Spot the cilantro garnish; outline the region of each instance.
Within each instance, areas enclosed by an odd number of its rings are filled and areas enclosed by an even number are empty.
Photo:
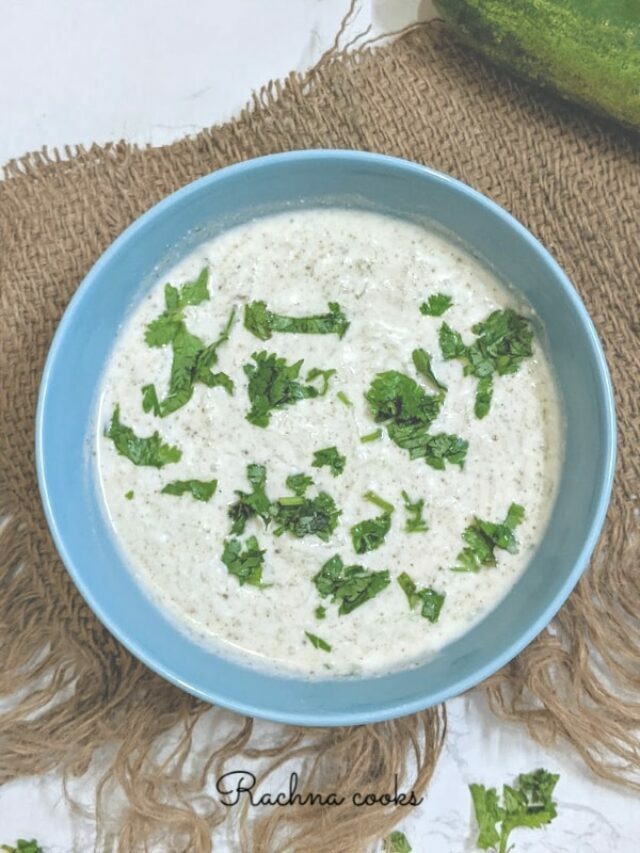
[[[430,295],[427,300],[420,305],[420,312],[424,315],[438,317],[445,313],[445,311],[453,305],[453,299],[448,295],[439,293]]]
[[[182,481],[178,480],[166,484],[161,491],[162,493],[177,496],[181,496],[186,493],[190,493],[194,499],[204,502],[208,502],[217,489],[218,482],[215,478],[210,481],[203,481],[196,479],[191,479]]]
[[[155,385],[149,384],[142,388],[142,405],[145,412],[152,412],[159,417],[165,417],[185,405],[191,399],[195,383],[200,382],[211,388],[219,386],[232,393],[235,385],[226,373],[213,373],[211,369],[218,360],[217,349],[228,340],[235,318],[235,307],[231,312],[225,327],[216,341],[207,345],[198,337],[189,332],[185,324],[183,309],[188,305],[197,305],[209,298],[207,284],[209,271],[205,267],[197,280],[186,284],[178,289],[169,284],[165,286],[165,311],[147,326],[144,339],[150,347],[159,347],[170,344],[173,352],[168,394],[163,400],[159,400]]]
[[[279,332],[305,334],[336,334],[340,339],[344,336],[350,324],[337,302],[328,303],[329,310],[328,314],[303,317],[287,317],[268,310],[264,301],[255,301],[245,305],[244,320],[244,325],[252,334],[264,341],[270,339],[273,332]]]
[[[445,599],[445,595],[438,592],[431,588],[423,588],[419,589],[411,577],[406,572],[402,572],[397,579],[408,600],[410,609],[414,609],[417,606],[421,606],[421,615],[434,624],[438,619]]]
[[[312,465],[315,467],[321,467],[326,466],[330,468],[331,474],[335,477],[339,476],[344,470],[346,462],[346,457],[338,452],[336,446],[331,446],[314,452]]]
[[[463,539],[467,544],[457,556],[458,564],[451,570],[461,572],[478,572],[481,567],[496,566],[495,547],[506,550],[510,553],[517,553],[518,546],[514,531],[524,518],[525,512],[524,507],[513,502],[509,508],[506,518],[502,524],[485,521],[477,518],[464,530]]]
[[[307,382],[312,382],[319,377],[323,380],[319,392],[319,396],[324,396],[327,392],[329,388],[329,379],[336,374],[336,369],[330,369],[324,370],[317,368],[312,368],[308,373],[306,379]]]
[[[509,836],[515,828],[538,828],[549,824],[557,815],[557,805],[553,798],[553,792],[560,777],[543,769],[539,769],[531,773],[518,775],[515,786],[503,785],[501,805],[496,789],[477,784],[469,785],[479,832],[476,844],[481,850],[494,849],[500,853],[506,853],[513,848],[509,846]]]
[[[351,536],[354,549],[358,555],[379,548],[383,543],[385,538],[391,527],[391,515],[394,510],[394,506],[381,498],[371,490],[364,494],[364,499],[372,503],[382,509],[382,515],[361,521],[351,527]]]
[[[370,571],[358,565],[345,566],[339,555],[335,555],[327,561],[313,579],[314,584],[322,597],[330,596],[333,603],[341,602],[337,613],[341,615],[349,613],[369,600],[374,597],[390,583],[389,572],[385,570],[381,571]]]
[[[244,550],[240,540],[233,538],[225,540],[223,553],[221,558],[229,573],[235,576],[241,586],[247,584],[263,588],[270,585],[262,584],[262,574],[265,550],[260,549],[256,536],[249,536],[244,543]]]
[[[0,845],[0,850],[6,853],[44,853],[38,842],[34,839],[29,840],[23,839],[17,839],[15,846],[12,846],[4,844]]]
[[[309,641],[315,648],[320,649],[326,652],[331,652],[332,650],[331,645],[321,638],[316,635],[306,631],[304,633]]]
[[[385,514],[390,515],[394,512],[394,506],[371,490],[368,490],[363,496],[364,499],[381,509]]]
[[[439,413],[444,397],[443,392],[430,396],[410,377],[396,371],[389,371],[377,374],[365,396],[376,421],[385,423],[389,436],[399,447],[408,451],[411,459],[423,458],[428,465],[437,469],[443,469],[446,463],[463,465],[469,443],[457,436],[443,433],[431,435],[428,429]]]
[[[313,481],[311,477],[302,473],[289,475],[286,480],[286,485],[295,495],[300,496],[304,495],[309,487],[312,485]]]
[[[133,500],[134,496],[134,492],[133,490],[129,490],[129,491],[125,493],[125,499],[129,500]]]
[[[352,401],[349,398],[343,391],[338,391],[336,394],[337,398],[347,407],[352,407],[353,405]]]
[[[424,505],[425,501],[421,498],[414,502],[412,502],[407,492],[403,490],[401,494],[404,502],[404,506],[408,516],[405,525],[405,531],[409,533],[426,532],[429,528],[423,516]]]
[[[438,391],[447,391],[447,386],[438,380],[434,375],[431,364],[431,357],[423,348],[418,348],[413,351],[412,358],[416,370],[434,386]]]
[[[132,428],[120,423],[120,408],[117,404],[114,409],[109,427],[105,432],[105,436],[113,441],[118,453],[130,459],[135,465],[161,468],[167,464],[177,462],[182,456],[181,450],[177,447],[165,444],[156,430],[150,437],[140,437],[135,434]]]
[[[359,439],[361,443],[367,443],[372,442],[378,440],[382,437],[382,431],[379,427],[378,429],[368,434],[363,435]]]
[[[383,840],[383,853],[411,853],[412,848],[403,832],[399,831],[393,831]]]
[[[324,606],[320,605],[315,608],[314,614],[317,619],[321,620],[325,618],[326,616],[326,609]]]
[[[529,320],[511,309],[495,310],[483,321],[474,325],[471,330],[477,337],[471,345],[465,345],[460,334],[445,323],[440,327],[439,334],[441,351],[445,360],[457,359],[462,362],[464,376],[471,375],[479,380],[476,392],[475,415],[479,418],[485,417],[490,409],[493,387],[493,374],[500,376],[517,372],[525,359],[533,355],[532,344],[533,334]]]
[[[287,531],[299,538],[309,535],[314,535],[324,541],[328,541],[335,529],[341,512],[337,507],[332,497],[324,492],[320,492],[315,498],[308,498],[301,496],[281,498],[271,504],[270,513],[275,525],[274,535],[278,536]]]
[[[238,535],[244,532],[247,520],[257,515],[268,525],[270,518],[270,501],[266,494],[266,467],[256,464],[249,464],[247,468],[247,477],[252,487],[252,491],[248,493],[238,490],[234,491],[238,498],[228,509],[228,514],[232,521],[231,533]]]
[[[335,371],[323,371],[316,368],[311,370],[307,376],[307,383],[322,375],[324,384],[321,390],[312,385],[303,385],[298,379],[303,360],[288,365],[285,359],[263,351],[252,355],[255,364],[245,364],[244,370],[249,379],[248,392],[251,408],[245,419],[258,427],[266,427],[269,423],[272,411],[295,403],[302,399],[318,397],[327,392],[329,378]]]

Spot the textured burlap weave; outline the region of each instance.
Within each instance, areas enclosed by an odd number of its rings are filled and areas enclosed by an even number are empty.
[[[142,150],[123,144],[73,152],[62,162],[41,153],[10,165],[0,189],[0,448],[0,514],[6,517],[0,532],[0,782],[57,769],[71,778],[84,773],[99,754],[102,777],[99,849],[210,850],[212,829],[230,814],[203,789],[227,767],[239,767],[244,759],[261,759],[265,770],[297,757],[308,762],[301,783],[313,790],[393,790],[393,774],[399,771],[406,787],[422,792],[431,777],[444,736],[444,711],[438,709],[377,726],[313,732],[281,727],[265,746],[252,721],[207,708],[150,673],[115,642],[92,615],[69,580],[51,544],[41,510],[34,471],[33,420],[39,378],[53,331],[72,293],[95,260],[124,227],[167,193],[221,166],[261,154],[293,148],[340,147],[379,151],[426,163],[465,180],[513,212],[558,258],[583,296],[605,344],[616,388],[620,432],[618,478],[605,532],[591,568],[552,626],[484,688],[496,713],[525,723],[535,737],[546,741],[559,736],[570,742],[598,776],[639,786],[640,644],[637,502],[640,493],[638,379],[640,161],[636,137],[511,81],[455,45],[439,25],[431,25],[378,50],[327,59],[309,75],[268,86],[237,121],[163,148]],[[355,851],[387,832],[401,814],[393,810],[345,807],[257,809],[236,814],[238,847],[246,851]]]

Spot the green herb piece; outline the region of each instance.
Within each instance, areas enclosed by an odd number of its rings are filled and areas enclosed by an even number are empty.
[[[142,404],[144,412],[153,412],[155,416],[165,417],[185,405],[191,398],[196,383],[200,382],[211,388],[222,387],[229,393],[233,393],[234,383],[226,373],[213,373],[211,369],[218,360],[217,349],[229,339],[231,329],[235,321],[235,307],[231,312],[226,324],[217,340],[207,346],[199,337],[190,333],[185,325],[183,309],[188,305],[196,305],[209,298],[207,284],[209,271],[205,268],[196,281],[185,284],[179,290],[171,285],[165,285],[165,311],[147,326],[144,339],[150,347],[159,347],[170,344],[173,352],[168,395],[161,401],[153,384],[142,386]]]
[[[434,375],[431,364],[431,357],[423,348],[418,348],[413,351],[412,358],[416,370],[430,382],[433,387],[440,391],[447,391],[447,386],[439,381]]]
[[[377,517],[359,522],[351,527],[351,536],[354,549],[356,553],[360,554],[376,549],[382,545],[391,525],[391,515],[394,510],[394,506],[380,497],[371,490],[364,494],[364,499],[375,505],[382,510],[383,514]]]
[[[125,493],[125,499],[130,500],[132,500],[134,497],[134,492],[133,490],[129,490],[129,491]]]
[[[372,442],[378,440],[382,438],[382,431],[379,427],[378,429],[368,434],[361,436],[359,440],[362,443],[367,443]]]
[[[393,513],[395,508],[392,504],[382,498],[370,489],[363,496],[364,500],[368,501],[382,510],[385,514],[389,515]]]
[[[352,407],[353,405],[352,401],[348,397],[343,391],[338,391],[336,395],[339,400],[347,407]]]
[[[404,571],[397,579],[409,602],[410,610],[421,605],[421,615],[434,624],[438,619],[445,599],[445,595],[437,592],[431,588],[424,588],[418,589],[412,578]]]
[[[427,395],[412,378],[395,370],[377,374],[365,396],[376,422],[385,423],[390,439],[398,446],[408,451],[411,459],[422,458],[429,466],[443,470],[446,462],[463,466],[469,443],[457,436],[443,433],[431,435],[428,429],[439,413],[445,394]]]
[[[383,840],[383,853],[411,853],[412,848],[403,832],[399,831],[393,831]]]
[[[453,299],[448,295],[439,293],[430,295],[427,300],[420,305],[420,312],[424,315],[438,317],[445,313],[445,311],[453,305]]]
[[[336,446],[331,446],[314,452],[312,465],[319,468],[325,466],[329,467],[333,476],[337,477],[343,472],[346,464],[346,457],[338,452]]]
[[[289,475],[286,480],[286,485],[295,495],[302,496],[306,493],[307,489],[312,485],[313,481],[311,477],[302,473]]]
[[[252,491],[248,493],[238,490],[234,491],[238,498],[228,509],[228,514],[232,521],[231,533],[237,535],[242,534],[249,519],[258,515],[267,525],[271,518],[270,511],[271,503],[266,494],[266,467],[256,464],[249,464],[247,468],[247,477],[252,487]]]
[[[326,609],[324,606],[320,605],[315,608],[314,614],[317,619],[321,620],[325,618],[326,616]]]
[[[329,540],[337,525],[337,521],[341,513],[331,496],[324,492],[320,492],[315,498],[308,498],[300,496],[288,498],[281,498],[270,505],[270,514],[275,523],[274,535],[279,536],[286,531],[298,538],[313,534],[325,542]]]
[[[409,533],[425,532],[429,529],[427,524],[423,517],[423,513],[425,501],[421,498],[414,502],[412,502],[407,492],[403,490],[401,494],[404,502],[404,506],[406,511],[409,516],[406,521],[405,526],[405,531]]]
[[[370,571],[358,565],[345,566],[339,555],[335,555],[327,561],[313,579],[314,584],[322,597],[330,596],[333,603],[341,602],[337,613],[341,615],[349,613],[377,595],[390,583],[389,572],[385,570],[381,571]]]
[[[328,392],[330,378],[335,375],[337,371],[334,369],[323,370],[318,368],[312,368],[308,373],[306,379],[307,382],[312,382],[317,378],[322,378],[322,383],[319,392],[319,396],[323,396]]]
[[[316,635],[309,632],[305,631],[305,635],[310,642],[315,648],[320,649],[326,652],[331,652],[332,648],[331,645],[321,638]]]
[[[258,427],[266,427],[269,423],[272,411],[295,403],[302,399],[318,397],[322,393],[314,386],[301,384],[298,379],[303,360],[288,365],[285,359],[263,351],[252,355],[255,364],[245,364],[244,370],[249,379],[248,392],[251,408],[245,419]],[[327,372],[320,371],[311,377],[311,370],[308,379]]]
[[[181,496],[186,493],[190,493],[194,499],[204,502],[209,501],[217,489],[218,481],[214,479],[210,481],[203,481],[195,479],[180,481],[174,481],[167,484],[161,490],[162,493],[176,496]]]
[[[140,437],[135,434],[133,429],[121,423],[120,418],[120,408],[117,404],[114,409],[109,427],[105,432],[105,436],[112,440],[119,454],[129,458],[135,465],[161,468],[165,465],[179,461],[182,454],[180,448],[163,443],[157,431],[148,437]]]
[[[514,848],[509,846],[509,837],[514,828],[538,828],[549,824],[557,815],[557,805],[553,798],[553,792],[560,777],[543,769],[539,769],[531,773],[518,775],[515,786],[503,785],[501,805],[496,789],[477,784],[469,785],[479,832],[476,844],[481,850],[494,849],[501,853],[505,853]]]
[[[233,538],[225,540],[223,553],[221,558],[229,573],[235,576],[241,586],[247,584],[262,588],[270,585],[262,583],[262,574],[265,550],[260,549],[256,536],[249,536],[244,543],[244,550],[240,540]]]
[[[43,850],[39,844],[35,839],[28,840],[24,839],[17,839],[15,846],[6,845],[4,844],[0,845],[0,850],[6,853],[43,853]]]
[[[500,548],[513,554],[518,552],[518,546],[514,531],[524,518],[525,512],[524,507],[513,502],[503,523],[494,523],[475,518],[463,533],[463,539],[467,544],[457,556],[458,564],[451,570],[461,572],[477,572],[483,567],[496,566],[495,548]]]
[[[474,411],[477,418],[484,418],[489,412],[492,395],[494,374],[501,376],[517,372],[525,359],[533,355],[532,344],[533,334],[529,320],[511,309],[495,310],[483,321],[474,325],[471,330],[477,337],[470,346],[465,345],[460,334],[444,322],[439,331],[440,345],[443,357],[448,360],[457,359],[462,362],[464,375],[474,376],[478,381]]]
[[[244,326],[254,335],[264,341],[270,339],[273,332],[279,332],[303,334],[336,334],[340,339],[344,336],[350,324],[337,302],[328,303],[329,310],[328,314],[303,317],[289,317],[277,314],[268,310],[264,301],[255,301],[245,305]]]

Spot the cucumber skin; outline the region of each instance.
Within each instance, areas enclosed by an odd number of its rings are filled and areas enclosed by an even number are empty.
[[[640,131],[640,0],[433,0],[442,16],[467,43],[493,61],[517,75],[554,90],[565,97],[615,119],[628,127]]]

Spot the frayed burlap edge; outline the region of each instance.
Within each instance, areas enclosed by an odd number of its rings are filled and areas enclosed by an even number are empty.
[[[489,700],[497,713],[527,725],[533,736],[546,743],[559,735],[574,746],[600,777],[637,786],[640,667],[640,594],[637,571],[638,413],[635,385],[640,366],[637,345],[639,260],[635,249],[639,171],[633,138],[510,82],[458,48],[437,25],[376,51],[328,57],[311,73],[268,84],[238,120],[161,149],[142,150],[124,143],[67,152],[69,160],[42,152],[11,163],[0,189],[1,419],[0,513],[7,518],[0,532],[0,640],[3,653],[0,696],[10,701],[0,717],[0,782],[59,769],[69,781],[87,772],[98,754],[104,759],[98,798],[99,849],[210,850],[212,830],[230,816],[216,798],[204,795],[206,785],[244,757],[262,762],[262,776],[297,758],[306,763],[301,790],[392,790],[395,772],[420,795],[433,773],[445,732],[443,711],[436,709],[377,726],[311,731],[283,727],[267,747],[253,744],[254,723],[208,707],[163,682],[124,651],[94,618],[67,577],[52,546],[42,516],[34,475],[32,423],[39,378],[50,339],[69,297],[95,259],[128,223],[169,191],[222,165],[273,151],[309,147],[345,147],[378,150],[427,163],[470,182],[509,208],[545,241],[579,286],[604,339],[616,386],[621,434],[617,488],[604,535],[589,572],[551,627],[487,685]],[[234,834],[239,850],[356,851],[386,833],[402,813],[398,809],[358,810],[347,806],[235,812]],[[209,748],[194,748],[197,730],[208,726]],[[114,820],[114,804],[119,797],[123,804]]]

